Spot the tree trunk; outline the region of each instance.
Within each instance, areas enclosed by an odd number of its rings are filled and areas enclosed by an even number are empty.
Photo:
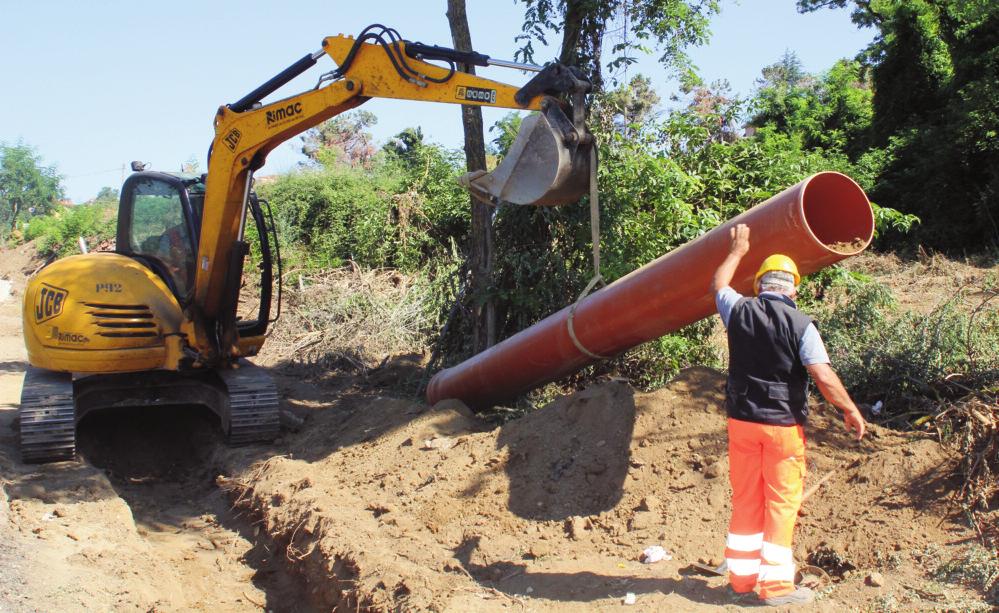
[[[602,91],[601,45],[606,25],[606,18],[599,4],[588,0],[566,0],[563,36],[559,59],[560,63],[581,68],[588,74],[595,91]]]
[[[13,233],[16,229],[17,219],[21,209],[19,201],[16,198],[11,201],[12,209],[12,216],[10,222],[11,223],[10,232]]]
[[[579,44],[582,31],[582,26],[584,15],[584,10],[579,0],[567,0],[564,22],[563,37],[559,59],[560,63],[573,66],[578,66],[580,57],[579,50]]]
[[[495,302],[490,298],[482,300],[487,294],[491,280],[493,265],[493,244],[492,207],[471,197],[472,219],[470,245],[471,294],[473,302],[473,350],[477,354],[496,343]],[[482,111],[480,107],[463,105],[461,109],[465,143],[466,165],[468,171],[486,170]],[[455,48],[460,51],[473,51],[465,6],[465,0],[447,0],[447,15]],[[474,65],[459,65],[459,70],[474,74]]]

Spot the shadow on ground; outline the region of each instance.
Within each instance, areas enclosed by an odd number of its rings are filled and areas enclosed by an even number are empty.
[[[472,563],[472,557],[479,544],[477,536],[463,541],[454,551],[454,556],[461,564],[463,569],[480,585],[514,596],[521,596],[529,592],[531,597],[557,601],[590,602],[607,599],[608,595],[622,598],[628,591],[637,595],[658,593],[666,595],[677,594],[692,602],[715,605],[731,604],[731,600],[724,589],[710,587],[705,579],[691,576],[681,578],[637,576],[631,575],[605,575],[588,571],[574,572],[547,572],[530,571],[527,564],[504,561],[483,565]]]

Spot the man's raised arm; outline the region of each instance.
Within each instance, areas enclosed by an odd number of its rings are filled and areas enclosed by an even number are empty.
[[[743,256],[748,252],[750,244],[749,242],[750,230],[746,224],[739,224],[735,227],[730,229],[730,234],[732,241],[729,253],[726,258],[716,270],[713,279],[712,289],[715,294],[721,289],[730,285],[735,272]]]

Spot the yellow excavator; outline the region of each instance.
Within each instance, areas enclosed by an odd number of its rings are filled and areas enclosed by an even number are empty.
[[[531,205],[554,205],[575,202],[588,188],[592,138],[583,124],[583,100],[591,85],[578,70],[555,63],[543,67],[499,60],[480,54],[403,40],[395,30],[377,24],[364,29],[357,38],[342,35],[324,38],[321,50],[308,54],[239,100],[217,109],[206,174],[200,176],[151,171],[136,163],[121,189],[115,252],[74,255],[51,263],[30,280],[24,294],[23,330],[30,366],[25,377],[19,417],[22,459],[28,463],[74,459],[76,426],[88,412],[113,407],[204,405],[218,415],[226,440],[232,444],[272,441],[280,432],[278,393],[269,373],[246,360],[259,352],[270,324],[273,292],[280,305],[280,274],[275,274],[277,236],[263,204],[253,192],[253,173],[264,165],[267,154],[287,139],[376,97],[538,111],[526,119],[507,156],[493,172],[466,175],[461,182],[481,200]],[[338,67],[321,75],[315,88],[265,105],[262,100],[317,63],[328,55]],[[527,84],[519,88],[459,71],[457,65],[498,66],[537,72]],[[246,229],[252,222],[259,238],[259,281],[244,283],[244,266],[250,248]],[[242,286],[259,286],[259,306],[251,315],[238,316]]]

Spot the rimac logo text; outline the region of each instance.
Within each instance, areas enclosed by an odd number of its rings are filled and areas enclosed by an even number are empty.
[[[266,124],[269,126],[273,124],[282,122],[295,116],[302,113],[302,104],[298,102],[273,110],[266,111]]]

